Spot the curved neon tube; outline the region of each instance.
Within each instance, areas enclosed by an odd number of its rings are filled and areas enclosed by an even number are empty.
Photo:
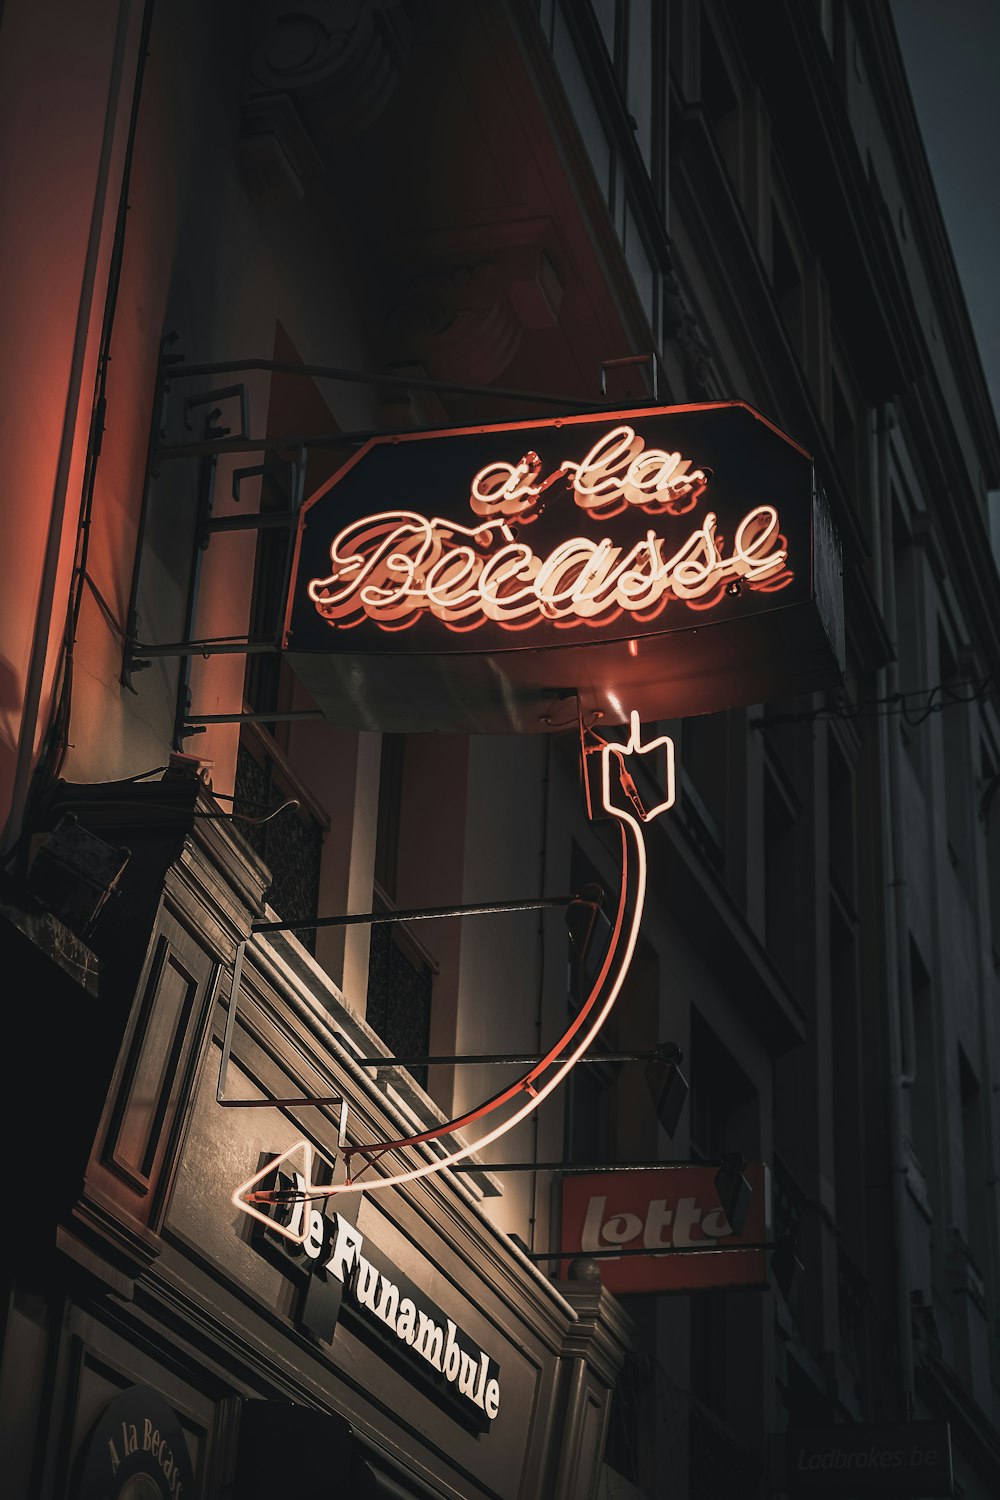
[[[266,1222],[269,1228],[298,1244],[309,1234],[308,1215],[302,1215],[304,1228],[297,1235],[255,1208],[255,1204],[289,1201],[272,1190],[255,1190],[258,1183],[300,1147],[305,1147],[306,1183],[293,1197],[299,1202],[330,1198],[351,1192],[374,1191],[413,1182],[454,1165],[496,1141],[529,1116],[558,1087],[593,1042],[617,1001],[632,961],[643,912],[647,871],[643,824],[651,821],[673,804],[673,743],[664,735],[642,744],[638,713],[631,712],[629,739],[624,746],[605,742],[601,752],[602,805],[605,812],[619,821],[621,827],[623,877],[612,941],[587,1002],[551,1050],[521,1078],[476,1109],[431,1130],[398,1140],[348,1148],[347,1159],[355,1155],[369,1156],[366,1167],[386,1153],[446,1136],[494,1111],[522,1091],[529,1094],[528,1100],[507,1119],[449,1156],[394,1175],[334,1185],[318,1185],[311,1181],[312,1147],[300,1140],[234,1191],[231,1201],[236,1208]],[[647,752],[663,744],[668,756],[667,796],[650,810],[643,807],[625,765],[626,755]],[[545,1072],[584,1026],[597,1001],[614,962],[628,906],[628,852],[630,839],[636,856],[636,891],[623,952],[606,999],[570,1053],[549,1080],[536,1089],[533,1081]],[[614,755],[619,759],[619,779],[624,792],[637,811],[638,817],[611,802],[610,756]]]

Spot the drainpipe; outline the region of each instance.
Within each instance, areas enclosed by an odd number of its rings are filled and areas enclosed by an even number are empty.
[[[102,137],[69,375],[69,380],[27,677],[26,681],[9,816],[1,845],[7,853],[20,837],[35,761],[35,749],[39,736],[40,720],[53,608],[56,602],[57,580],[69,499],[68,486],[81,404],[89,334],[95,298],[107,203],[112,187],[121,101],[127,85],[132,84],[131,112],[127,131],[112,252],[112,279],[118,272],[124,235],[128,187],[142,79],[154,0],[145,1],[132,77],[126,69],[134,50],[134,7],[124,0],[119,5]],[[92,468],[95,446],[103,430],[103,419],[92,421],[86,467]],[[105,364],[110,335],[107,307],[102,335],[102,357]],[[54,692],[58,698],[58,670]]]
[[[888,714],[878,718],[882,847],[886,858],[885,922],[887,937],[886,987],[888,1018],[889,1066],[888,1081],[889,1164],[895,1262],[896,1319],[904,1418],[910,1420],[914,1412],[914,1361],[907,1225],[907,1162],[904,1097],[915,1081],[915,1056],[908,904],[900,798],[902,783],[899,728]],[[882,611],[896,639],[896,595],[893,562],[891,502],[888,483],[889,432],[894,422],[887,404],[879,409],[876,428],[878,501],[880,508]],[[892,697],[899,689],[898,663],[896,657],[880,671],[879,698]]]

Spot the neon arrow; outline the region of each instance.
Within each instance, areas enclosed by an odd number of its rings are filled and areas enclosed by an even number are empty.
[[[263,1223],[270,1229],[277,1230],[293,1243],[300,1245],[304,1243],[310,1231],[309,1214],[299,1215],[302,1225],[301,1232],[295,1232],[290,1227],[276,1224],[274,1220],[253,1205],[259,1201],[290,1201],[286,1193],[278,1197],[273,1193],[264,1200],[255,1191],[259,1183],[301,1150],[303,1157],[301,1176],[305,1185],[301,1192],[312,1195],[315,1191],[315,1185],[312,1180],[312,1170],[314,1151],[310,1141],[301,1139],[279,1155],[274,1157],[245,1183],[235,1190],[232,1196],[233,1204],[251,1217]]]
[[[594,1041],[616,1003],[633,959],[643,912],[647,870],[644,827],[674,803],[674,767],[673,740],[662,735],[643,743],[638,713],[631,712],[629,739],[623,746],[604,740],[592,730],[585,731],[598,745],[588,745],[582,733],[585,785],[587,756],[600,746],[602,810],[620,824],[623,875],[611,942],[588,999],[568,1027],[543,1058],[522,1077],[474,1109],[432,1129],[394,1141],[369,1143],[343,1149],[349,1179],[342,1184],[315,1184],[308,1169],[304,1185],[294,1198],[302,1202],[364,1191],[377,1191],[426,1178],[484,1149],[531,1115],[565,1078]],[[362,1182],[349,1176],[352,1157],[363,1157],[362,1174],[385,1154],[449,1136],[502,1108],[523,1093],[527,1098],[509,1117],[447,1156],[408,1170]],[[302,1140],[235,1191],[231,1201],[235,1207],[266,1222],[270,1230],[300,1244],[303,1238],[255,1209],[255,1205],[289,1201],[289,1193],[255,1187],[274,1166],[307,1142]],[[628,756],[645,755],[663,745],[666,751],[665,795],[649,809],[645,809],[626,764]],[[614,803],[611,758],[617,762],[617,782],[629,806]],[[629,916],[630,872],[635,891]],[[540,1081],[553,1066],[556,1070],[544,1081]],[[588,813],[593,816],[588,794]]]

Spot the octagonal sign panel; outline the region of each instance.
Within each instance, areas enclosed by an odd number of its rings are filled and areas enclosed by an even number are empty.
[[[285,656],[331,721],[345,727],[399,731],[544,732],[596,711],[607,724],[624,722],[630,709],[647,721],[719,710],[834,685],[842,676],[843,628],[839,546],[807,453],[746,403],[639,409],[473,428],[379,436],[369,441],[302,508],[286,615]]]

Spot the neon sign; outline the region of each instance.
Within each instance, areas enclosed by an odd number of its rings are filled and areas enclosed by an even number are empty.
[[[551,708],[573,696],[609,724],[623,722],[615,698],[652,719],[759,701],[778,690],[795,693],[838,680],[841,628],[837,612],[839,560],[807,455],[750,407],[729,403],[625,412],[372,439],[303,508],[286,616],[285,655],[323,710],[338,724],[391,730],[454,729],[469,732],[540,732],[565,719]]]
[[[331,544],[332,573],[309,582],[308,593],[322,619],[346,629],[364,616],[386,630],[403,630],[426,611],[454,630],[471,630],[491,619],[510,631],[524,629],[541,619],[560,621],[572,617],[598,627],[629,612],[647,621],[657,618],[670,597],[698,609],[716,604],[728,579],[776,591],[792,582],[775,509],[760,505],[741,519],[727,557],[717,531],[717,516],[710,511],[673,554],[665,555],[665,542],[651,529],[627,551],[609,538],[570,537],[541,559],[528,544],[515,540],[515,531],[506,520],[490,520],[472,529],[402,511],[381,513],[344,529]]]
[[[646,857],[644,827],[674,804],[674,746],[667,735],[643,741],[638,715],[631,713],[629,738],[624,745],[604,740],[589,729],[590,745],[584,736],[583,754],[599,753],[601,809],[618,822],[621,836],[622,879],[611,943],[587,1000],[559,1039],[526,1074],[480,1106],[440,1126],[399,1140],[344,1148],[347,1181],[321,1185],[313,1180],[313,1149],[309,1142],[301,1139],[239,1186],[232,1194],[232,1205],[293,1243],[304,1246],[315,1228],[308,1212],[281,1225],[264,1207],[288,1201],[306,1202],[395,1187],[428,1177],[488,1147],[533,1113],[562,1082],[596,1038],[617,1001],[631,965],[641,923],[646,887]],[[360,1179],[382,1156],[453,1135],[500,1111],[505,1112],[499,1122],[443,1158],[435,1157],[418,1166],[380,1177]],[[661,747],[666,751],[662,793],[647,808],[630,770],[629,759],[640,760]],[[301,1186],[290,1192],[259,1186],[274,1169],[301,1151],[302,1160]],[[355,1156],[364,1162],[359,1172],[350,1176]]]
[[[471,480],[470,508],[486,520],[473,528],[403,510],[382,512],[347,525],[331,542],[331,573],[308,582],[307,594],[326,623],[348,628],[365,616],[384,630],[404,630],[427,612],[453,630],[469,631],[490,620],[509,630],[524,630],[541,619],[609,624],[626,612],[646,622],[657,618],[670,598],[698,609],[712,608],[729,580],[774,592],[792,582],[777,512],[772,505],[757,505],[739,520],[728,556],[711,510],[676,549],[652,528],[626,549],[610,537],[570,536],[542,557],[516,537],[518,528],[537,520],[558,481],[591,521],[608,521],[633,506],[650,516],[681,515],[692,509],[709,484],[704,472],[678,453],[649,448],[631,426],[621,424],[602,435],[580,463],[565,459],[540,483],[541,458],[531,450],[515,465],[497,460],[478,471]]]
[[[720,403],[374,438],[302,508],[286,617],[285,656],[334,723],[381,730],[537,731],[565,727],[573,720],[552,711],[566,699],[576,700],[588,813],[593,815],[587,757],[600,756],[599,812],[617,821],[621,843],[621,883],[610,943],[589,997],[558,1041],[525,1075],[464,1115],[413,1136],[344,1147],[345,1181],[325,1184],[314,1180],[310,1143],[300,1139],[285,1156],[302,1150],[304,1170],[289,1190],[264,1185],[273,1161],[234,1191],[231,1203],[292,1243],[307,1245],[314,1217],[306,1212],[280,1223],[271,1210],[283,1203],[304,1203],[416,1182],[487,1148],[533,1113],[591,1047],[621,994],[637,944],[646,888],[645,827],[673,802],[673,745],[666,735],[643,740],[640,722],[798,693],[839,681],[844,642],[837,542],[805,452],[744,403]],[[428,1154],[392,1173],[367,1176],[386,1155],[414,1151],[461,1131],[467,1137],[447,1156]],[[646,805],[632,763],[661,748],[666,754],[662,792]],[[598,723],[630,725],[624,744],[598,734]]]

